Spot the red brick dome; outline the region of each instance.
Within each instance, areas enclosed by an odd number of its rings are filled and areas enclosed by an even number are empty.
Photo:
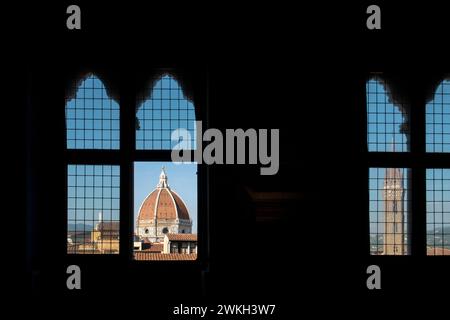
[[[160,177],[160,181],[155,190],[148,195],[143,202],[139,210],[138,217],[138,221],[147,220],[147,221],[157,219],[177,219],[190,220],[190,217],[187,208],[185,204],[179,195],[169,188],[167,181],[167,177],[163,169]]]

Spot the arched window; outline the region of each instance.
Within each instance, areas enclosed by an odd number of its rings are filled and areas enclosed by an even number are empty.
[[[416,255],[450,255],[450,169],[448,169],[448,153],[450,149],[450,80],[446,79],[439,83],[430,100],[426,104],[428,89],[420,87],[420,81],[403,78],[404,83],[395,83],[402,93],[391,94],[385,80],[375,77],[366,82],[367,129],[369,181],[370,254],[397,255],[411,254]],[[406,105],[399,101],[399,96],[411,103],[414,108],[408,109]],[[411,132],[414,143],[410,151],[409,138]],[[414,120],[414,127],[410,127],[409,117]],[[391,207],[398,212],[394,217]]]
[[[409,116],[405,110],[405,106],[401,103],[393,101],[392,95],[389,93],[386,82],[379,77],[375,77],[366,82],[367,116],[367,130],[368,152],[405,152],[409,151],[409,143],[408,138],[409,134],[408,121]]]
[[[165,74],[157,79],[148,96],[148,92],[141,96],[138,102],[136,137],[136,150],[170,150],[175,147],[178,141],[171,141],[171,134],[174,129],[184,129],[188,131],[190,135],[190,145],[193,150],[195,147],[195,109],[193,103],[185,97],[182,89],[177,81],[171,75]]]
[[[73,89],[73,94],[66,98],[66,122],[67,144],[67,149],[119,149],[119,127],[120,123],[119,104],[114,100],[109,98],[104,85],[100,79],[93,74],[89,74],[78,83]]]
[[[192,97],[188,98],[175,76],[165,73],[149,85],[137,98],[136,123],[136,161],[134,165],[134,226],[135,238],[145,242],[162,243],[166,235],[171,236],[172,232],[196,238],[198,218],[197,211],[197,175],[198,167],[195,162],[179,164],[173,164],[171,157],[172,149],[180,148],[191,151],[196,149],[196,111]],[[138,252],[134,253],[135,260],[153,260],[159,258],[150,254],[142,255]],[[172,140],[173,133],[182,131],[182,140]],[[141,232],[147,228],[149,232]]]
[[[158,77],[136,97],[134,89],[128,86],[121,87],[122,100],[131,102],[135,98],[136,105],[127,102],[125,110],[121,110],[113,92],[97,75],[90,73],[74,83],[67,94],[65,107],[67,176],[67,252],[71,254],[118,254],[121,246],[124,255],[135,247],[139,249],[142,245],[130,246],[128,239],[144,244],[157,243],[156,248],[162,247],[165,235],[182,232],[190,239],[197,239],[198,166],[195,162],[178,165],[173,163],[171,157],[172,149],[179,145],[179,141],[172,141],[172,132],[183,130],[183,149],[195,150],[196,122],[196,110],[194,106],[194,90],[186,94],[175,76],[165,73]],[[152,253],[135,252],[132,256],[139,260],[157,260],[162,258]],[[192,73],[181,75],[187,81],[195,79]],[[134,224],[128,224],[134,208]],[[196,253],[187,260],[196,260]],[[190,140],[185,141],[186,133]]]
[[[426,152],[450,152],[450,80],[447,79],[442,81],[436,90],[433,98],[426,106]]]
[[[369,79],[366,83],[367,138],[367,149],[369,153],[379,152],[386,153],[381,156],[385,167],[369,167],[369,229],[370,255],[405,255],[410,253],[409,244],[407,235],[410,231],[407,224],[410,219],[409,188],[410,168],[392,168],[392,161],[398,152],[409,152],[409,114],[405,104],[394,98],[385,80],[378,76]],[[400,249],[394,244],[401,244]]]
[[[104,152],[103,150],[117,150],[120,146],[119,140],[120,126],[119,104],[114,100],[109,98],[104,85],[100,79],[92,74],[88,74],[77,83],[67,95],[66,102],[66,138],[68,154],[67,171],[67,252],[71,254],[103,254],[108,253],[119,254],[120,190],[120,166],[112,164],[102,164],[99,155],[80,153],[80,149],[101,149],[97,152]],[[94,159],[100,159],[97,164]]]

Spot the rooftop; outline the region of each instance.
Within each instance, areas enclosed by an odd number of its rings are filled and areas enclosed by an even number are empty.
[[[149,248],[143,249],[142,248],[142,252],[148,252],[161,253],[163,250],[163,246],[165,246],[161,243],[152,243]]]
[[[193,261],[197,259],[197,254],[191,254],[171,253],[167,254],[142,251],[136,251],[138,252],[134,252],[134,259],[137,260],[146,261],[144,260],[153,261],[173,261],[180,260],[189,261]]]
[[[450,249],[443,248],[437,247],[427,247],[427,255],[450,255]]]
[[[170,241],[197,241],[197,234],[174,234],[170,233],[166,235]]]

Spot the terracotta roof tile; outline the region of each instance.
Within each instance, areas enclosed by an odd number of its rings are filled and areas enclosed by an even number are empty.
[[[179,219],[183,219],[188,220],[190,219],[189,215],[188,210],[185,205],[181,198],[175,191],[172,191],[172,195],[174,199],[177,206],[178,216]]]
[[[107,221],[105,222],[101,222],[97,223],[96,228],[94,228],[98,231],[107,232],[119,232],[120,226],[120,222],[118,221]]]
[[[149,261],[170,261],[185,260],[192,261],[197,259],[197,254],[189,254],[171,253],[169,254],[157,253],[141,251],[138,251],[134,252],[134,259],[144,261],[142,260]]]
[[[427,255],[450,255],[450,249],[435,247],[427,247]]]
[[[147,197],[142,204],[139,213],[139,219],[142,220],[149,220],[154,219],[154,210],[156,201],[158,194],[158,189],[156,189],[148,196]]]
[[[197,234],[181,234],[183,233],[177,234],[172,234],[168,233],[167,236],[170,241],[197,241]]]
[[[178,219],[191,220],[186,206],[180,196],[174,191],[167,186],[166,181],[162,181],[161,178],[167,179],[165,173],[162,173],[160,177],[160,182],[157,187],[144,200],[140,208],[138,216],[138,221],[155,220],[155,210],[156,212],[156,219],[164,219],[173,220]]]
[[[161,253],[163,250],[163,244],[161,243],[157,243],[153,244],[150,244],[152,245],[148,248],[147,249],[143,249],[142,252],[152,252]]]

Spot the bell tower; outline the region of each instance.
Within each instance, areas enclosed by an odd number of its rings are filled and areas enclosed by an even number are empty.
[[[387,168],[385,176],[383,189],[384,207],[384,236],[383,255],[401,255],[405,254],[404,237],[404,210],[403,206],[404,202],[404,192],[402,172],[400,168]]]

